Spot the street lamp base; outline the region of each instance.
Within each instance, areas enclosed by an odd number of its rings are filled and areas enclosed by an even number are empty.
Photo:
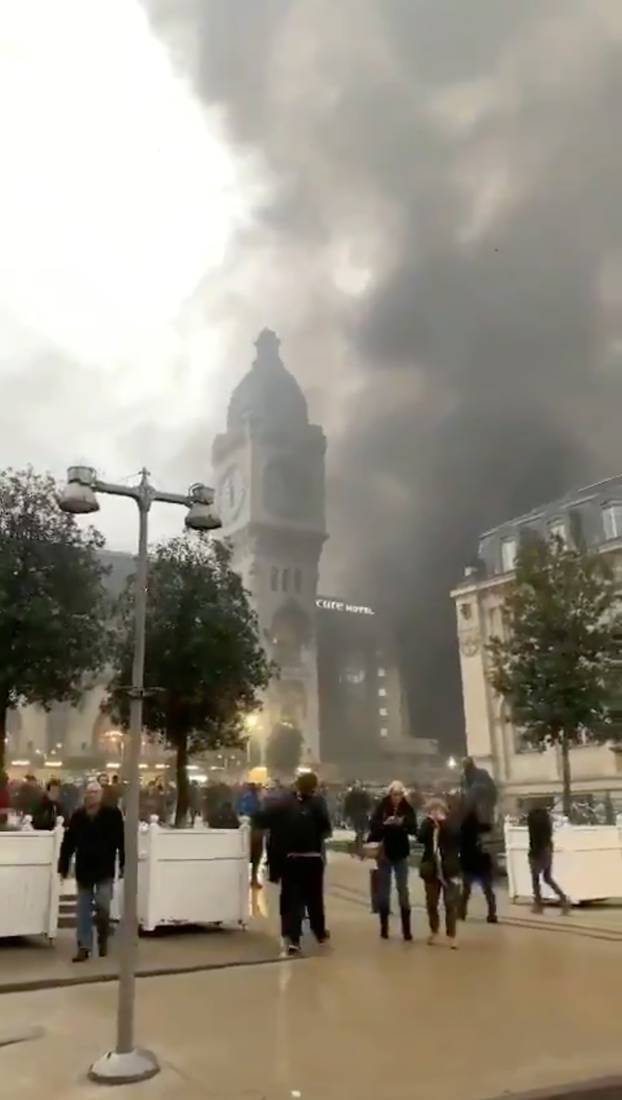
[[[149,1051],[137,1049],[130,1052],[120,1053],[113,1051],[106,1053],[91,1066],[88,1072],[89,1079],[100,1084],[117,1085],[136,1083],[150,1079],[159,1073],[160,1067],[154,1054]]]

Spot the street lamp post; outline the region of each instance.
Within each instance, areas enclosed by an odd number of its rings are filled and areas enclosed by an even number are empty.
[[[100,509],[96,493],[131,498],[136,502],[139,514],[139,536],[135,589],[133,669],[130,691],[130,722],[126,766],[127,792],[125,807],[125,860],[123,913],[120,932],[117,1036],[116,1049],[106,1053],[92,1065],[89,1075],[92,1080],[107,1084],[136,1082],[148,1079],[160,1071],[155,1054],[136,1047],[134,1037],[135,981],[138,941],[137,898],[138,870],[139,778],[144,689],[145,636],[147,602],[148,540],[148,517],[153,502],[177,504],[188,508],[185,523],[188,528],[200,531],[211,531],[221,526],[214,509],[214,495],[212,490],[200,484],[193,485],[185,496],[158,491],[150,484],[148,471],[143,468],[138,486],[115,485],[99,480],[91,467],[75,466],[68,469],[67,485],[58,498],[61,510],[74,514],[90,514]]]

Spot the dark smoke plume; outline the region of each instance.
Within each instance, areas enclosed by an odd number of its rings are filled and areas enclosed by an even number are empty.
[[[622,86],[622,13],[618,0],[381,0],[146,0],[152,23],[205,104],[222,111],[231,144],[261,156],[276,186],[255,227],[237,242],[239,264],[260,251],[268,271],[283,273],[265,321],[284,331],[287,360],[314,397],[316,414],[326,422],[330,440],[331,560],[345,586],[389,605],[399,626],[415,731],[455,742],[462,729],[453,611],[447,593],[476,552],[478,532],[579,484],[619,471],[622,268],[622,147],[616,136]]]

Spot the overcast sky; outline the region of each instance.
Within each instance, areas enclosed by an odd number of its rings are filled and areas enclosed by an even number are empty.
[[[252,361],[252,340],[265,324],[280,331],[283,357],[308,391],[312,415],[328,430],[329,541],[324,562],[324,586],[394,609],[418,728],[431,735],[461,726],[454,626],[447,591],[476,550],[477,532],[578,484],[619,471],[622,343],[622,153],[617,134],[622,96],[622,4],[617,0],[209,0],[8,0],[0,8],[0,115],[4,164],[0,181],[0,463],[62,470],[74,459],[89,460],[111,479],[129,477],[145,462],[160,484],[175,488],[208,477],[212,435],[221,427],[230,390]],[[100,520],[111,546],[133,546],[135,517],[107,501]],[[153,516],[156,535],[175,530],[180,518],[166,510]]]

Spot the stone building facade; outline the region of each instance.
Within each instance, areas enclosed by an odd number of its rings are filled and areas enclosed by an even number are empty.
[[[535,533],[542,537],[558,535],[569,543],[596,549],[607,557],[622,585],[622,480],[620,476],[586,488],[528,514],[509,521],[480,536],[478,565],[466,569],[464,579],[451,594],[455,602],[463,695],[467,749],[476,762],[489,770],[498,783],[503,803],[510,809],[537,796],[553,801],[559,798],[562,788],[561,757],[553,747],[542,752],[525,747],[517,730],[513,726],[503,702],[493,690],[489,682],[490,666],[486,647],[494,636],[503,636],[502,604],[512,577],[516,554],[522,540]],[[578,800],[601,802],[608,795],[622,810],[622,748],[613,743],[603,745],[587,744],[571,749],[573,790]]]

